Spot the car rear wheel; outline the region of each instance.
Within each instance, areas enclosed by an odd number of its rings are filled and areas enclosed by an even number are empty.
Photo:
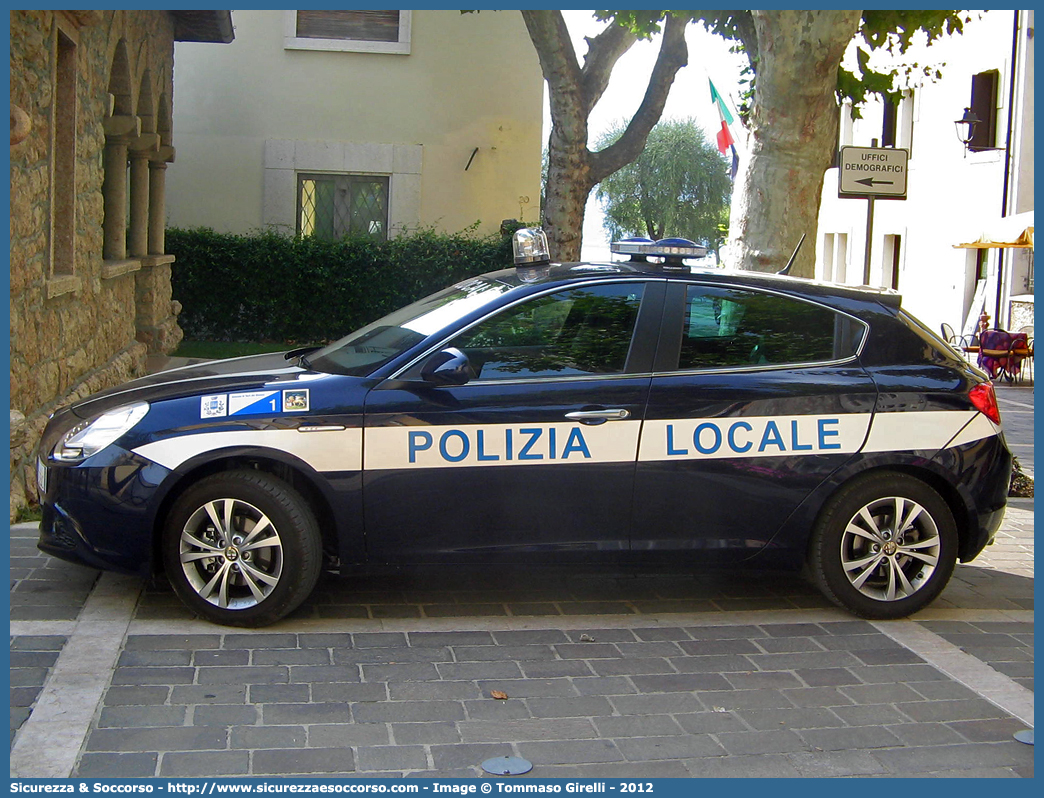
[[[209,476],[186,490],[175,503],[166,521],[163,543],[163,556],[166,573],[176,593],[191,610],[213,622],[234,626],[259,627],[273,623],[297,608],[309,595],[317,582],[321,564],[321,539],[315,517],[299,493],[279,479],[260,471],[235,471]]]
[[[875,619],[902,618],[921,609],[934,600],[946,585],[955,567],[958,537],[951,510],[940,495],[927,484],[913,477],[892,472],[882,472],[858,480],[843,488],[825,506],[815,526],[810,544],[809,563],[812,578],[824,595],[840,606],[860,616]]]

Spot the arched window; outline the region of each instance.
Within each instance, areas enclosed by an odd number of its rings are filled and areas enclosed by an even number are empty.
[[[136,258],[145,257],[149,253],[148,238],[150,180],[149,159],[158,148],[158,136],[156,132],[156,109],[153,97],[151,73],[147,68],[142,77],[138,95],[137,114],[141,130],[140,134],[129,141],[130,172],[128,249],[131,256]]]
[[[76,93],[77,69],[77,45],[74,31],[55,20],[55,67],[52,117],[54,121],[53,133],[51,233],[51,277],[71,277],[75,274],[76,148],[77,97]]]
[[[120,39],[115,49],[108,87],[111,111],[104,119],[106,139],[103,161],[104,173],[102,189],[104,209],[103,234],[103,256],[105,260],[122,260],[126,259],[128,142],[131,135],[137,134],[137,121],[134,114],[129,63],[126,40]]]
[[[164,233],[165,229],[165,172],[168,160],[173,158],[171,113],[170,102],[167,94],[161,93],[158,100],[156,122],[156,133],[158,137],[158,149],[151,155],[149,163],[150,170],[149,191],[148,251],[150,255],[164,255],[165,247]]]

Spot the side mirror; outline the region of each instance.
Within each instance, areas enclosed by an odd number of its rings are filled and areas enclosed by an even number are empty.
[[[450,347],[435,354],[425,363],[421,370],[420,375],[424,381],[438,386],[458,386],[463,385],[470,381],[475,375],[467,356],[458,349]]]

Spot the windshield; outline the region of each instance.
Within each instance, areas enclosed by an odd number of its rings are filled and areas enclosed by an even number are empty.
[[[510,285],[490,281],[484,278],[472,278],[438,292],[392,313],[330,344],[307,357],[305,365],[317,371],[359,376],[365,376],[427,338],[489,303],[511,289]]]

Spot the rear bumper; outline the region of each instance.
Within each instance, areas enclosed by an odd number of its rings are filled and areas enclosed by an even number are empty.
[[[969,562],[979,555],[985,547],[993,542],[1003,521],[1012,470],[1012,455],[1002,434],[962,447],[956,447],[945,452],[953,459],[948,467],[956,469],[962,465],[960,491],[967,509],[967,515],[958,556],[961,562]]]

